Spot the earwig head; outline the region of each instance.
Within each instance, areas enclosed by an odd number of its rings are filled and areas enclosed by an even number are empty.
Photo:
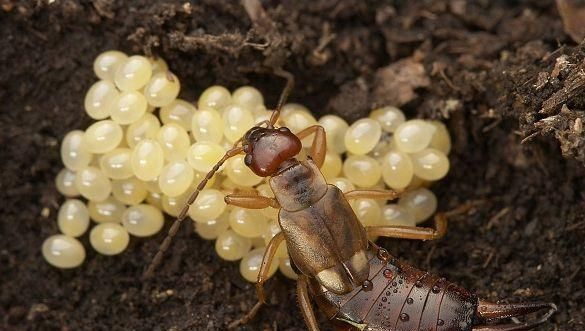
[[[254,127],[245,134],[242,142],[244,151],[246,155],[244,160],[246,165],[257,175],[263,177],[271,176],[276,173],[283,162],[292,158],[300,152],[302,145],[297,136],[292,133],[287,127],[275,128]]]

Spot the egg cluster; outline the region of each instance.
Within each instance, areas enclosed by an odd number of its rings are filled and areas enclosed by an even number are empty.
[[[247,130],[271,116],[260,91],[247,85],[231,92],[221,85],[206,88],[195,104],[179,99],[180,83],[163,60],[127,55],[117,51],[108,51],[98,56],[94,63],[94,72],[100,80],[90,87],[85,97],[85,111],[96,121],[84,131],[74,130],[65,135],[61,147],[61,157],[65,166],[56,179],[57,190],[67,198],[59,210],[58,226],[61,233],[50,237],[43,242],[42,253],[49,263],[60,268],[78,267],[86,257],[84,247],[76,238],[83,235],[94,221],[89,237],[92,248],[103,255],[119,255],[127,246],[131,236],[146,237],[159,233],[164,224],[164,213],[176,217],[192,191],[225,153]],[[328,181],[345,192],[359,188],[408,190],[396,204],[362,198],[350,202],[363,225],[415,225],[426,220],[434,213],[437,203],[435,195],[424,187],[446,175],[449,165],[450,138],[446,127],[438,121],[407,120],[399,109],[392,107],[377,108],[369,116],[350,125],[336,115],[326,115],[318,120],[301,104],[285,104],[278,125],[287,127],[294,133],[317,123],[325,128],[327,137],[327,153],[321,170]],[[207,240],[215,240],[216,253],[225,260],[240,261],[240,272],[247,281],[255,282],[267,243],[281,230],[277,221],[278,209],[252,210],[226,205],[224,197],[231,193],[248,193],[274,197],[266,179],[255,175],[244,163],[243,156],[239,155],[228,160],[210,181],[187,213],[194,222],[196,233]],[[294,278],[285,244],[278,249],[270,274],[278,269],[288,277]],[[304,139],[300,158],[305,158],[312,141],[310,137]]]

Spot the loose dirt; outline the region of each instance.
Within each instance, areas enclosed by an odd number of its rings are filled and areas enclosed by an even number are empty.
[[[444,211],[468,201],[482,201],[473,214],[452,219],[446,239],[428,243],[384,240],[380,243],[398,256],[477,291],[484,298],[511,302],[541,300],[556,302],[560,310],[542,330],[585,330],[585,210],[584,177],[585,44],[578,45],[565,32],[554,2],[548,1],[366,1],[268,1],[263,3],[207,0],[202,2],[158,1],[14,1],[0,0],[0,157],[3,166],[0,181],[1,220],[0,225],[0,330],[220,330],[255,304],[254,287],[240,278],[237,264],[222,261],[214,254],[213,243],[197,237],[190,226],[183,227],[155,279],[144,283],[139,277],[163,238],[133,239],[126,253],[116,257],[103,257],[90,250],[82,268],[66,271],[51,268],[41,257],[40,246],[45,237],[57,232],[56,211],[63,200],[52,183],[60,168],[59,143],[67,131],[86,128],[90,120],[83,112],[83,95],[95,79],[90,67],[95,56],[108,48],[163,56],[182,81],[184,99],[192,100],[206,87],[217,82],[231,87],[250,83],[269,96],[268,104],[275,104],[283,82],[274,76],[243,73],[239,68],[283,65],[298,81],[290,100],[305,104],[317,115],[336,113],[350,121],[363,116],[375,105],[399,105],[410,117],[439,118],[446,121],[455,142],[449,178],[433,186]],[[294,283],[278,275],[271,283],[270,303],[245,330],[305,330],[302,318],[296,306]]]

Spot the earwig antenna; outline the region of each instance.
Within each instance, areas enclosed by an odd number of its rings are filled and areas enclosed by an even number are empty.
[[[275,69],[265,67],[257,68],[241,67],[237,69],[242,72],[250,72],[264,74],[273,74],[286,80],[285,86],[279,98],[279,100],[271,116],[270,120],[268,124],[268,128],[273,128],[279,118],[281,109],[283,105],[284,105],[294,86],[294,75],[291,73],[281,68]]]
[[[147,269],[143,275],[144,279],[151,277],[155,270],[160,264],[165,253],[170,246],[174,237],[178,231],[183,221],[186,217],[189,209],[196,199],[201,190],[203,190],[208,182],[223,164],[226,160],[242,152],[244,148],[240,147],[235,147],[242,141],[240,140],[236,141],[233,148],[227,151],[225,154],[214,166],[207,174],[203,180],[199,183],[195,191],[191,195],[170,228],[167,235],[161,244],[156,254]]]
[[[281,109],[284,104],[288,98],[288,97],[294,86],[294,76],[289,72],[280,68],[275,70],[274,69],[274,74],[285,79],[286,79],[286,84],[280,96],[279,100],[275,109],[271,116],[270,121],[269,127],[273,127],[279,118]]]

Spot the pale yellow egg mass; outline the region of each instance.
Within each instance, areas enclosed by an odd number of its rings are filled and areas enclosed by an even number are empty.
[[[191,131],[193,136],[197,142],[204,141],[215,143],[220,143],[223,137],[223,133],[225,125],[219,112],[212,108],[203,108],[194,112],[191,124]]]
[[[159,182],[159,186],[162,192],[163,193],[169,196],[178,196],[186,192],[192,183],[194,176],[194,170],[186,161],[180,160],[178,161],[173,161],[164,166],[158,178]]]
[[[435,129],[432,125],[423,120],[416,119],[414,120],[410,120],[403,123],[397,127],[394,133],[394,140],[396,148],[406,153],[413,153],[421,151],[429,145]]]
[[[135,146],[143,139],[155,139],[158,132],[161,126],[159,121],[157,117],[150,113],[146,113],[139,119],[135,122],[129,125],[126,131],[126,141],[129,147],[131,148]]]
[[[129,207],[123,214],[122,222],[125,229],[132,235],[140,237],[145,237],[153,235],[160,231],[164,224],[164,218],[162,213],[158,208],[145,204],[138,205]]]
[[[398,126],[405,122],[405,116],[403,112],[399,109],[395,107],[389,106],[384,107],[373,110],[370,114],[369,117],[377,121],[381,124],[383,130],[390,133],[394,132]]]
[[[327,146],[329,150],[338,154],[344,153],[346,151],[345,140],[345,136],[349,126],[345,120],[338,116],[334,115],[325,115],[319,119],[318,124],[324,128],[326,134]]]
[[[164,165],[164,152],[159,143],[151,139],[143,139],[133,148],[131,156],[131,165],[135,176],[144,181],[152,180],[158,177]]]
[[[177,161],[185,159],[190,148],[190,139],[186,130],[178,124],[170,123],[162,126],[157,133],[156,140],[163,149],[164,157],[167,161]]]
[[[193,221],[198,223],[216,219],[225,211],[227,206],[224,200],[224,195],[220,190],[210,188],[208,189],[204,189],[200,192],[198,197],[189,209],[189,215]]]
[[[366,155],[352,155],[347,157],[343,165],[343,172],[346,178],[350,180],[354,184],[361,187],[370,187],[376,184],[380,180],[382,172],[380,165],[376,160]]]
[[[104,201],[110,194],[112,187],[110,180],[104,175],[102,171],[97,168],[89,166],[81,169],[76,173],[75,186],[78,191],[85,199],[96,201]]]
[[[225,212],[217,218],[213,219],[203,222],[195,222],[195,232],[199,234],[203,238],[207,240],[213,240],[217,238],[220,234],[228,230],[229,226],[229,219],[228,221],[229,213]]]
[[[92,159],[92,153],[88,149],[83,139],[84,132],[80,130],[73,130],[66,135],[63,140],[60,148],[61,158],[64,165],[69,169],[73,171],[76,171],[84,167],[88,166]]]
[[[260,247],[252,250],[245,255],[240,262],[240,272],[243,277],[248,281],[253,283],[257,281],[258,276],[262,262],[265,251],[265,247]],[[268,278],[272,277],[278,269],[278,265],[275,260],[270,266],[267,277]]]
[[[60,193],[66,197],[75,197],[79,195],[79,192],[75,186],[75,181],[76,173],[64,167],[58,174],[55,180],[55,184],[57,189]]]
[[[241,259],[245,255],[249,252],[252,247],[251,239],[241,236],[232,230],[227,230],[219,235],[215,243],[215,249],[217,253],[222,259],[230,261],[236,261]]]
[[[60,231],[64,234],[73,237],[78,237],[85,233],[89,226],[89,212],[85,204],[81,200],[75,199],[69,199],[62,204],[58,213],[58,226]]]
[[[121,126],[117,123],[111,120],[102,120],[97,122],[96,122],[88,127],[83,136],[83,144],[89,152],[99,154],[105,153],[112,150],[118,146],[122,140],[124,134]]]
[[[232,143],[239,139],[255,124],[253,115],[251,111],[247,108],[237,105],[230,105],[223,110],[222,117],[224,124],[224,134],[227,140]]]
[[[130,161],[131,155],[131,150],[128,148],[117,148],[103,155],[100,159],[100,168],[104,174],[108,177],[112,179],[125,179],[131,177],[133,173]]]
[[[146,198],[147,194],[146,184],[142,181],[134,177],[129,177],[131,178],[116,180],[112,180],[112,194],[114,198],[123,203],[129,205],[135,205],[140,203]]]
[[[386,154],[382,159],[382,175],[385,183],[392,189],[402,189],[407,187],[411,181],[414,173],[412,161],[408,154],[401,152],[397,150],[393,150]]]
[[[125,228],[118,223],[102,223],[95,226],[90,233],[90,243],[97,252],[101,254],[110,256],[119,254],[125,250],[129,243],[129,235]]]
[[[92,220],[97,223],[101,223],[114,222],[121,223],[123,214],[126,209],[125,205],[111,196],[102,201],[88,201],[88,207],[89,215]]]
[[[375,120],[368,118],[362,118],[351,125],[347,130],[344,138],[345,146],[350,153],[362,155],[367,153],[374,149],[374,148],[380,139],[382,134],[382,129],[380,123]]]
[[[141,92],[135,91],[126,91],[121,93],[112,101],[110,109],[110,114],[113,121],[121,125],[127,125],[135,122],[145,115],[148,107],[147,100]]]
[[[448,172],[450,165],[449,160],[443,152],[433,148],[428,148],[411,155],[414,173],[418,177],[424,180],[434,181],[443,178]]]
[[[194,106],[190,103],[184,100],[180,99],[176,99],[165,106],[161,108],[159,113],[160,119],[163,124],[174,123],[179,125],[187,131],[191,130],[191,126],[192,118],[196,110]],[[221,132],[223,128],[219,130]]]
[[[415,221],[417,224],[423,222],[427,219],[434,214],[437,208],[437,199],[435,195],[429,190],[425,188],[420,188],[415,190],[406,192],[400,199],[398,204],[403,207],[413,216]]]
[[[126,60],[128,56],[122,52],[114,50],[101,53],[95,60],[93,64],[94,73],[95,73],[97,77],[103,80],[107,80],[113,82],[115,73],[119,65]]]
[[[144,94],[149,104],[156,107],[162,107],[168,105],[175,100],[179,93],[180,89],[180,82],[176,75],[168,71],[165,72],[161,72],[155,73],[147,84],[144,89]]]
[[[83,245],[76,238],[61,234],[55,235],[48,238],[43,242],[42,251],[43,256],[48,263],[56,267],[65,269],[79,267],[83,262],[86,255]]]
[[[117,68],[114,77],[114,82],[119,89],[123,91],[134,91],[138,90],[146,85],[150,79],[152,74],[152,66],[150,62],[146,57],[138,55],[133,55],[121,62]]]
[[[118,97],[119,93],[114,84],[110,81],[103,80],[95,83],[90,88],[86,94],[84,102],[84,106],[87,114],[92,118],[98,120],[105,119],[110,116],[111,108],[111,103]]]
[[[215,143],[203,141],[194,143],[190,148],[187,155],[187,160],[189,163],[196,171],[205,173],[209,172],[218,161],[222,158],[226,151],[221,145]]]
[[[230,92],[225,87],[216,85],[210,87],[203,91],[198,101],[197,106],[198,109],[211,108],[221,111],[226,107],[232,103],[232,97]]]
[[[232,95],[232,101],[234,104],[242,106],[248,109],[253,109],[258,106],[264,104],[264,100],[262,94],[255,88],[251,86],[244,86],[235,90]]]

